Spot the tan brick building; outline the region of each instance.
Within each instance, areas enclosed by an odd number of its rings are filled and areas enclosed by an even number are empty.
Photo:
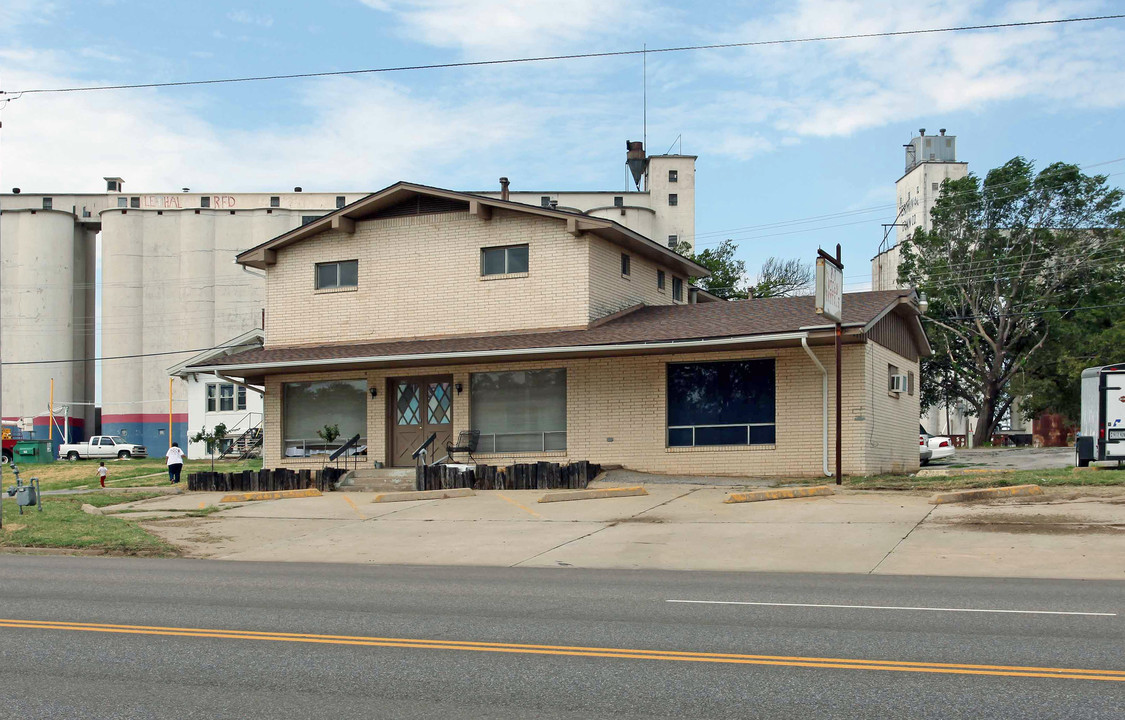
[[[265,467],[320,467],[326,454],[358,434],[361,464],[412,465],[411,452],[433,432],[439,448],[469,429],[480,432],[477,460],[493,464],[536,459],[583,460],[656,472],[734,475],[817,475],[829,464],[823,450],[834,442],[823,408],[835,408],[833,330],[814,310],[812,297],[720,301],[689,284],[707,269],[608,219],[400,182],[239,255],[238,263],[267,273],[266,343],[261,349],[225,356],[188,370],[213,373],[265,387]],[[911,290],[847,294],[844,298],[843,415],[844,472],[857,475],[917,468],[918,359],[929,351]],[[326,425],[339,427],[340,437],[328,443],[316,433]]]

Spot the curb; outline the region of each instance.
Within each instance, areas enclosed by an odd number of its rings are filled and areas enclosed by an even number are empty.
[[[454,488],[443,490],[409,491],[382,493],[375,495],[371,502],[376,503],[383,503],[452,498],[474,496],[475,492],[470,488]]]
[[[543,503],[580,500],[649,495],[643,486],[596,489],[573,490],[549,493],[541,497],[538,502]]]
[[[1037,485],[1020,485],[1008,487],[976,489],[936,494],[928,501],[932,504],[941,504],[989,499],[1038,495],[1042,495],[1042,488]]]
[[[297,490],[265,491],[239,493],[226,495],[219,500],[219,503],[246,502],[250,501],[284,499],[287,498],[298,498],[317,497],[323,495],[320,491],[314,488]]]
[[[835,490],[829,486],[815,486],[811,487],[781,488],[783,489],[753,491],[741,493],[732,493],[724,500],[724,504],[753,502],[821,496],[835,495]]]
[[[937,477],[998,474],[1013,472],[1015,468],[922,468],[916,474],[917,477]]]

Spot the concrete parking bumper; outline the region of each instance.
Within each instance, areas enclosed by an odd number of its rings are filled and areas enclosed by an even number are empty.
[[[219,501],[221,503],[227,503],[282,499],[289,498],[298,498],[317,497],[323,495],[320,491],[314,488],[307,489],[272,491],[259,491],[229,494],[222,497]]]
[[[829,486],[815,486],[813,487],[800,487],[753,491],[741,493],[731,493],[723,502],[728,504],[737,503],[758,502],[762,501],[835,495],[834,489]]]
[[[473,496],[475,492],[470,488],[456,488],[452,489],[419,491],[407,491],[383,493],[378,494],[372,499],[372,503],[385,503],[443,499]]]
[[[1014,497],[1039,495],[1043,492],[1039,485],[1021,485],[1017,486],[967,490],[935,494],[930,500],[930,504],[941,504],[979,500],[998,499]]]
[[[605,488],[597,489],[572,490],[548,493],[538,499],[538,503],[544,503],[579,500],[649,495],[643,486],[635,486],[633,487]]]

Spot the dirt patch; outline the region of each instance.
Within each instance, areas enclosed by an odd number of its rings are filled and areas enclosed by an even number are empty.
[[[1125,525],[1118,525],[1091,523],[1081,518],[1059,513],[1042,513],[1014,516],[1004,513],[978,513],[971,516],[952,520],[948,524],[986,532],[999,532],[1023,534],[1062,535],[1095,534],[1125,534]]]

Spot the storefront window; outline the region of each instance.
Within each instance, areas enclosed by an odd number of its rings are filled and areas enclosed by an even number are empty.
[[[285,457],[306,457],[331,453],[358,433],[361,437],[356,449],[365,449],[366,441],[367,381],[360,379],[294,383],[286,383],[282,386],[284,450]],[[339,436],[329,444],[317,434],[327,426],[338,426]]]
[[[772,358],[729,362],[669,364],[667,377],[668,403],[667,445],[673,447],[775,444],[775,367]]]
[[[566,369],[551,369],[547,370],[478,373],[471,374],[471,416],[472,428],[480,431],[479,452],[557,451],[566,449]]]

